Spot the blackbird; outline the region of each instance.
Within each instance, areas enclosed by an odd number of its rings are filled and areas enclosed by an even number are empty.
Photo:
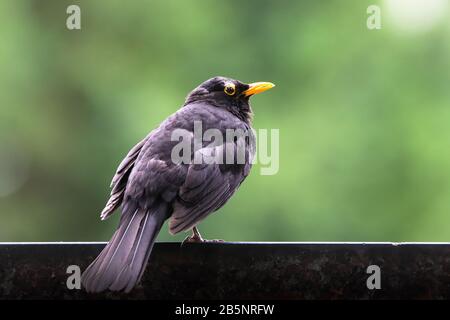
[[[226,77],[214,77],[201,84],[188,95],[184,104],[177,112],[170,116],[140,142],[132,148],[120,164],[112,180],[110,198],[101,214],[101,220],[107,219],[120,205],[122,212],[119,225],[110,241],[82,275],[82,283],[87,292],[100,292],[106,290],[129,292],[142,277],[156,237],[165,221],[169,219],[169,233],[174,234],[192,229],[193,235],[184,240],[190,242],[205,242],[195,226],[208,215],[222,207],[230,198],[250,172],[255,151],[255,138],[251,128],[252,114],[249,99],[252,95],[265,91],[273,87],[273,83],[263,82],[247,84]],[[194,137],[196,122],[201,124],[202,135],[209,129],[214,129],[225,135],[231,130],[245,133],[211,146],[211,141],[201,141],[197,148],[183,149],[180,155],[189,157],[190,161],[174,161],[174,148],[181,140],[173,138],[174,130],[180,130]],[[225,161],[193,161],[195,155],[207,151],[214,155],[222,155],[213,159],[223,160],[230,150],[235,153]],[[244,149],[242,161],[238,161],[238,146]]]

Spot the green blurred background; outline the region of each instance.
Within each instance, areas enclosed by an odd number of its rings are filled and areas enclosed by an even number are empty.
[[[200,229],[206,238],[257,241],[450,241],[450,29],[449,0],[323,1],[105,1],[7,0],[0,3],[0,241],[75,241],[108,240],[117,224],[119,215],[100,223],[99,214],[108,197],[110,180],[118,164],[130,148],[182,104],[187,93],[204,80],[216,75],[229,76],[246,82],[270,81],[278,86],[266,94],[253,98],[255,128],[280,128],[280,170],[276,176],[261,176],[257,165],[239,191],[225,207],[202,223]],[[73,32],[66,29],[66,9],[71,3],[81,6],[82,30]],[[367,6],[378,3],[382,10],[382,29],[369,31],[366,26]],[[170,236],[164,227],[158,240],[182,240],[186,235]]]

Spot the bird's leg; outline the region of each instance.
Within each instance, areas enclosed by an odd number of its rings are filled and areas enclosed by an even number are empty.
[[[186,239],[182,242],[182,246],[183,245],[187,243],[201,243],[206,241],[204,240],[196,227],[193,227],[192,231],[192,235],[189,236],[185,238]]]
[[[193,227],[192,231],[192,235],[187,237],[186,238],[182,243],[182,246],[187,243],[195,243],[214,242],[224,242],[224,240],[217,239],[211,240],[209,240],[203,239],[197,227]]]
[[[193,227],[192,232],[193,230],[193,235],[195,239],[199,239],[200,243],[201,242],[205,241],[202,237],[198,229],[196,228],[198,227]]]

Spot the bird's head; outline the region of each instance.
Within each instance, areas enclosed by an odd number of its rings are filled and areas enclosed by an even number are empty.
[[[186,99],[185,105],[196,102],[206,102],[220,108],[224,108],[245,121],[250,121],[251,117],[251,109],[249,103],[249,98],[253,95],[263,92],[274,87],[274,84],[267,82],[259,82],[248,84],[246,84],[234,79],[222,77],[214,77],[202,83],[190,93]]]

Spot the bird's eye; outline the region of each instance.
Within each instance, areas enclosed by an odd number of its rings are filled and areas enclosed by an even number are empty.
[[[227,95],[232,96],[235,94],[236,90],[235,84],[233,83],[226,83],[224,87],[224,91]]]

